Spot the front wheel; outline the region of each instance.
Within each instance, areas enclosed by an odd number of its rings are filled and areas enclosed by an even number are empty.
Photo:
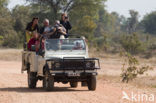
[[[43,81],[43,88],[48,91],[52,91],[54,88],[54,77],[52,76],[46,71],[45,74]]]
[[[95,91],[96,89],[96,76],[93,76],[89,77],[87,84],[88,82],[88,89],[92,91]]]
[[[37,81],[35,73],[28,71],[28,87],[32,89],[37,87],[36,86]]]

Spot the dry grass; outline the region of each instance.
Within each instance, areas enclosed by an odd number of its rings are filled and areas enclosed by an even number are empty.
[[[154,91],[156,91],[156,76],[154,77],[149,76],[145,77],[141,77],[137,78],[132,81],[131,81],[128,83],[122,83],[121,81],[121,77],[119,76],[103,75],[98,75],[97,79],[102,81],[106,81],[106,83],[116,84],[114,85],[117,86],[117,84],[122,85],[133,87],[145,90]]]
[[[22,49],[0,49],[0,60],[3,61],[1,60],[8,61],[20,61],[21,59],[21,53]]]

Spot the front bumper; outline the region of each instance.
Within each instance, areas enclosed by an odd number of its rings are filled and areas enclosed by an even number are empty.
[[[51,73],[52,76],[53,74],[55,82],[86,82],[90,76],[95,76],[99,74],[97,72],[93,72],[91,73],[81,73],[78,75],[70,75],[67,73]]]

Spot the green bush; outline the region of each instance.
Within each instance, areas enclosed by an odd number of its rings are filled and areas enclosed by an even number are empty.
[[[123,59],[124,57],[123,61],[124,61],[122,69],[121,67],[122,71],[121,75],[122,79],[122,82],[124,82],[128,83],[130,81],[128,80],[132,80],[135,79],[138,75],[142,75],[146,72],[150,70],[153,70],[153,68],[149,66],[144,65],[146,66],[141,66],[139,65],[139,61],[134,57],[128,53],[126,52],[122,53],[122,55]]]
[[[146,49],[146,47],[144,43],[139,39],[138,35],[134,33],[135,34],[129,35],[123,35],[121,38],[120,42],[121,46],[125,49],[125,51],[130,53],[133,54],[143,53]]]
[[[20,38],[19,37],[15,31],[9,31],[9,33],[5,35],[3,40],[2,45],[4,47],[16,48],[21,44],[19,42]]]

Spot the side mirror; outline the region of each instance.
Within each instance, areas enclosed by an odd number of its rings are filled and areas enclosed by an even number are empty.
[[[31,49],[32,51],[36,51],[36,46],[35,45],[31,45]]]

